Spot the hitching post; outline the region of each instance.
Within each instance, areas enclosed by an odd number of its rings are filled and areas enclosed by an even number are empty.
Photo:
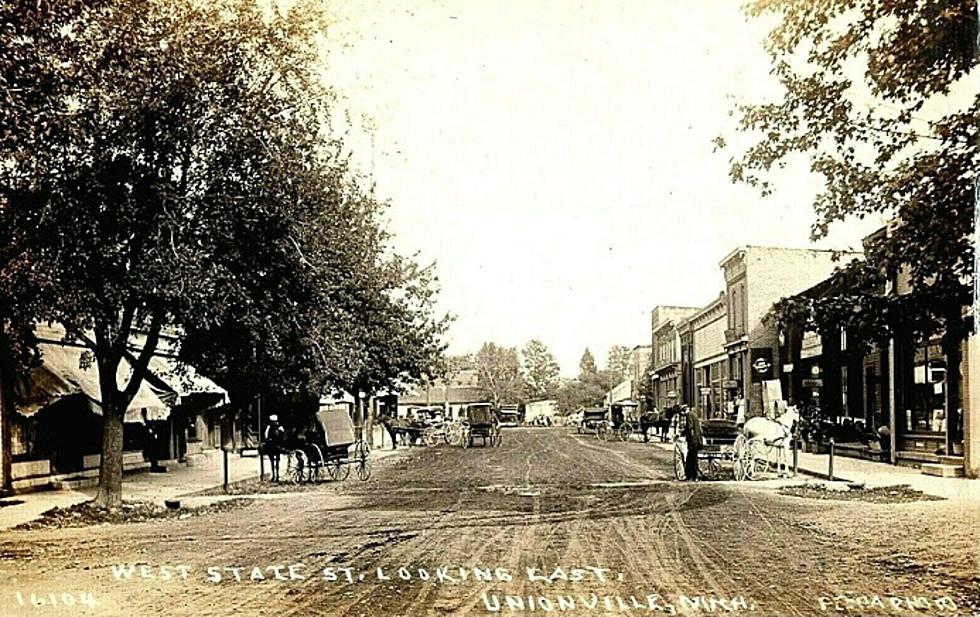
[[[264,480],[264,459],[263,455],[262,414],[261,395],[258,395],[256,403],[258,422],[258,448],[257,448],[259,460],[260,481]]]
[[[226,446],[223,449],[223,487],[226,494],[228,492],[229,478],[229,467],[228,450]]]
[[[798,474],[798,455],[799,433],[797,432],[793,437],[792,445],[793,463],[793,477],[796,477]]]
[[[834,481],[834,465],[835,443],[834,438],[830,438],[829,443],[829,465],[828,476],[830,481]]]

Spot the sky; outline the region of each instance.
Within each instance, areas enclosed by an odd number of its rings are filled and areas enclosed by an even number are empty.
[[[554,352],[565,375],[574,376],[585,347],[603,364],[609,346],[650,344],[650,312],[657,304],[703,306],[724,290],[719,261],[738,245],[762,245],[854,249],[881,221],[853,221],[832,226],[830,236],[814,246],[809,242],[813,197],[821,184],[802,159],[773,177],[778,189],[765,199],[749,186],[731,184],[728,175],[730,151],[714,152],[713,137],[734,134],[730,111],[737,102],[759,102],[778,95],[761,42],[771,22],[749,21],[740,11],[741,1],[605,0],[572,1],[524,0],[364,0],[330,5],[336,21],[327,31],[328,75],[352,121],[350,143],[358,166],[375,178],[376,196],[391,203],[386,215],[398,250],[436,264],[441,284],[440,308],[457,316],[450,332],[450,353],[473,353],[486,341],[514,347],[538,338]]]

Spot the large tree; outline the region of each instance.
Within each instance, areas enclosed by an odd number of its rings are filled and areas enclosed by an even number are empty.
[[[353,324],[353,332],[360,344],[360,352],[353,357],[353,373],[345,389],[353,394],[357,402],[359,421],[367,421],[370,429],[370,419],[361,405],[380,391],[399,392],[414,383],[429,382],[446,376],[450,368],[444,353],[446,348],[444,337],[452,319],[450,315],[437,316],[435,308],[436,284],[434,265],[422,268],[413,260],[397,256],[392,256],[382,260],[359,282],[357,292],[351,296],[358,301],[351,308],[357,316]]]
[[[748,5],[749,16],[775,18],[776,24],[766,40],[773,73],[783,88],[778,100],[738,106],[736,114],[752,145],[732,158],[731,177],[770,192],[771,172],[799,156],[809,160],[811,170],[824,179],[823,189],[814,202],[817,217],[811,232],[815,240],[826,235],[834,221],[882,214],[895,220],[886,233],[875,235],[866,247],[865,260],[848,265],[840,276],[839,292],[822,301],[819,316],[824,325],[834,323],[885,337],[914,331],[921,336],[944,327],[944,346],[952,367],[959,366],[959,343],[970,328],[960,320],[965,306],[971,302],[976,248],[971,240],[975,211],[975,195],[980,167],[980,82],[977,65],[978,9],[976,0],[838,0],[830,2],[804,2],[792,0],[756,0]],[[956,397],[958,371],[950,371],[947,391]],[[958,401],[950,400],[950,413],[955,413]]]
[[[554,397],[560,384],[560,367],[554,356],[544,343],[535,339],[528,342],[522,350],[521,355],[523,362],[523,371],[527,395],[532,400],[542,400]]]
[[[65,324],[70,336],[87,345],[99,370],[104,425],[98,502],[112,507],[121,501],[122,416],[140,385],[162,328],[174,323],[219,328],[226,315],[239,313],[255,320],[278,309],[299,322],[307,315],[291,312],[291,299],[317,286],[305,270],[313,263],[331,263],[344,244],[307,241],[306,225],[345,225],[345,184],[335,173],[338,149],[325,132],[331,94],[324,86],[316,39],[325,24],[316,5],[300,3],[285,12],[246,0],[223,0],[211,3],[109,0],[102,2],[8,2],[0,5],[0,83],[6,100],[0,107],[0,265],[11,318],[49,320]],[[117,369],[129,353],[136,371],[123,383],[117,383]],[[312,325],[341,336],[344,319]],[[135,332],[145,333],[140,349],[129,351]],[[250,311],[254,302],[265,302],[269,311]],[[7,322],[5,330],[15,332],[26,324]],[[251,343],[276,346],[281,341],[265,339]],[[344,278],[343,267],[329,273]]]
[[[632,352],[629,347],[622,345],[612,345],[608,350],[606,369],[620,381],[629,377],[632,360]]]
[[[516,348],[500,346],[491,342],[486,342],[476,354],[474,359],[478,372],[479,386],[495,406],[503,404],[516,404],[525,402],[526,398],[522,376],[519,356]]]
[[[579,378],[582,379],[595,375],[598,371],[594,356],[588,347],[584,351],[579,363]]]

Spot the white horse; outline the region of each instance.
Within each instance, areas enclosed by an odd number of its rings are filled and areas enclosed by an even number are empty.
[[[784,475],[780,470],[781,463],[787,475],[789,474],[788,451],[791,443],[793,426],[801,418],[795,406],[790,406],[785,413],[773,420],[765,417],[753,417],[746,422],[743,428],[743,434],[747,440],[758,439],[766,446],[766,452],[770,448],[774,448],[777,455],[776,468],[779,475]]]

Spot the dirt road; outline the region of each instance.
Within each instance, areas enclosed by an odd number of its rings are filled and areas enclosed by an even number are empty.
[[[500,448],[418,448],[381,462],[370,481],[323,485],[321,489],[256,501],[236,511],[175,521],[4,534],[0,540],[0,615],[291,615],[370,616],[563,614],[573,616],[671,614],[814,615],[901,615],[967,614],[980,609],[980,506],[937,502],[882,504],[819,501],[779,495],[770,484],[674,483],[669,452],[644,443],[604,443],[560,429],[512,429]]]

